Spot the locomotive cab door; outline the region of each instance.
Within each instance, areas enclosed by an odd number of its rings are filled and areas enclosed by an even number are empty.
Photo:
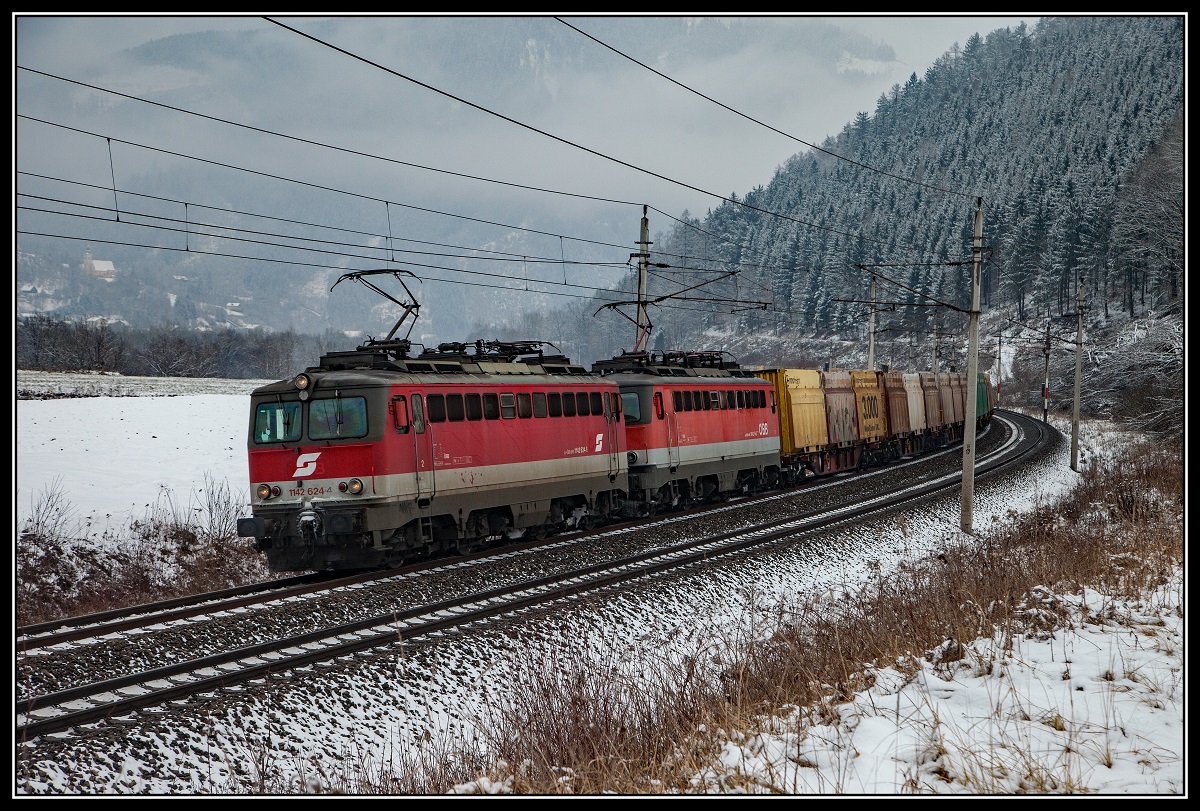
[[[673,474],[677,471],[680,461],[680,452],[678,444],[678,432],[679,406],[669,410],[664,408],[665,392],[655,392],[656,402],[661,418],[665,409],[666,423],[666,440],[669,472]],[[673,393],[676,398],[681,396],[678,391]]]
[[[620,463],[618,451],[618,433],[620,429],[622,418],[620,408],[621,398],[619,393],[604,392],[602,395],[606,420],[606,441],[608,448],[608,476],[610,481],[615,481],[620,472]]]
[[[426,421],[423,399],[421,393],[413,392],[411,396],[412,416],[412,434],[414,442],[414,460],[415,496],[418,507],[427,507],[431,503],[436,491],[433,457],[433,449],[432,426]]]

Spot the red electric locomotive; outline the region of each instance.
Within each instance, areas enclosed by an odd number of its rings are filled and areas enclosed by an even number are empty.
[[[772,386],[714,352],[629,353],[593,364],[593,370],[620,386],[628,447],[629,499],[634,512],[645,515],[694,502],[707,501],[778,485],[780,473],[780,443],[777,407]]]
[[[238,521],[238,535],[253,537],[274,571],[368,568],[457,551],[472,551],[524,530],[536,537],[567,528],[584,529],[619,512],[625,504],[627,464],[619,387],[560,357],[543,357],[538,343],[475,343],[473,354],[462,344],[446,344],[410,359],[407,340],[366,343],[354,351],[329,353],[299,376],[254,390],[251,400],[249,455],[253,516]]]

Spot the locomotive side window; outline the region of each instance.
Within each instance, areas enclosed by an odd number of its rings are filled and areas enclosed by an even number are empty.
[[[705,399],[704,392],[695,389],[691,394],[693,402],[693,410],[699,411],[703,410]]]
[[[254,439],[256,443],[287,442],[299,441],[301,433],[301,403],[297,401],[287,402],[262,403],[257,406],[255,416]]]
[[[483,411],[480,394],[476,393],[470,393],[465,395],[465,408],[467,420],[476,421],[483,419]]]
[[[365,436],[368,430],[366,402],[364,397],[335,398],[312,400],[309,405],[309,438],[314,440],[340,438],[355,438]]]
[[[485,418],[489,420],[499,419],[501,415],[499,396],[495,393],[485,393],[483,396],[483,413]],[[512,403],[512,395],[509,393],[510,407],[516,408]],[[512,416],[507,417],[512,419]]]
[[[706,409],[715,410],[719,410],[721,407],[721,402],[719,396],[719,392],[715,391],[712,391],[708,393],[711,402],[706,406]]]
[[[549,416],[554,417],[562,416],[562,406],[561,395],[558,393],[550,393],[547,395],[548,409]]]
[[[443,395],[438,395],[432,394],[427,396],[427,414],[429,422],[434,423],[439,423],[445,421],[446,417],[446,410],[445,399]]]
[[[533,412],[535,418],[543,418],[547,416],[547,395],[543,392],[534,392],[532,396]]]
[[[562,415],[568,417],[572,417],[576,415],[576,399],[573,393],[568,392],[562,395]]]
[[[605,413],[604,404],[604,398],[600,392],[591,392],[589,395],[591,413],[594,415],[601,415]]]
[[[591,413],[590,408],[589,396],[587,392],[576,392],[577,412],[578,416],[587,416]]]
[[[412,400],[412,422],[414,430],[417,434],[421,434],[425,432],[425,420],[423,412],[422,401],[420,395],[414,394]]]
[[[463,421],[465,413],[463,402],[463,395],[459,394],[451,394],[446,396],[446,415],[448,420],[453,421]]]
[[[742,409],[746,407],[745,401],[744,390],[736,390],[736,406],[738,409]]]
[[[660,420],[665,418],[665,410],[662,392],[654,392],[654,409],[657,416]]]
[[[531,399],[529,393],[517,393],[515,396],[515,403],[514,408],[517,416],[521,418],[530,418],[532,415]],[[502,395],[501,405],[503,410],[505,406],[504,401],[504,397],[513,397],[513,395]],[[512,418],[510,415],[505,418]]]
[[[398,395],[393,398],[393,422],[397,433],[404,434],[408,432],[410,427],[410,420],[406,396]]]
[[[674,411],[678,412],[683,410],[682,392],[678,391],[672,391]]]

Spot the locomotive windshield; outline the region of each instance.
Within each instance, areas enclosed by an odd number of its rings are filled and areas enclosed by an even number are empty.
[[[640,399],[637,392],[621,392],[621,398],[625,424],[640,424],[642,421]]]
[[[364,437],[368,431],[366,401],[364,397],[322,399],[310,401],[308,437],[313,440]]]
[[[284,442],[294,442],[299,440],[301,435],[301,403],[297,401],[264,403],[258,405],[255,414],[254,438],[257,443]]]

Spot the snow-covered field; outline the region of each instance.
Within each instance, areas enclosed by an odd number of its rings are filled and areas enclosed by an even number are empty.
[[[118,531],[156,506],[189,511],[202,501],[205,487],[226,484],[234,494],[244,493],[249,504],[246,444],[250,391],[269,381],[192,378],[155,378],[18,371],[16,391],[69,396],[41,400],[17,399],[14,426],[14,514],[20,523],[47,493],[58,490],[72,507],[81,537],[99,538],[107,531]]]

